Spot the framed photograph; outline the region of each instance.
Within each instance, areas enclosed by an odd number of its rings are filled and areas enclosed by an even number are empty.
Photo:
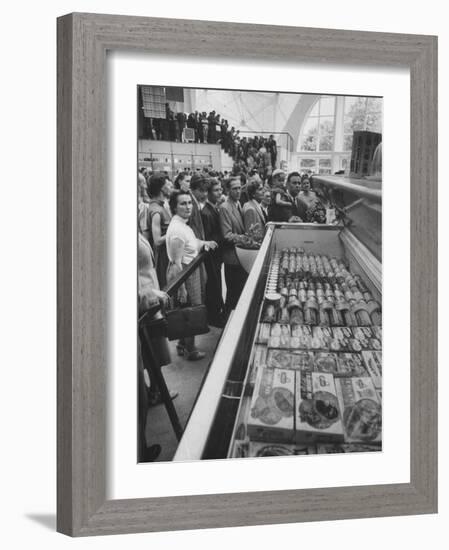
[[[58,19],[58,531],[74,536],[205,528],[428,513],[437,511],[437,267],[437,39],[430,36],[392,34],[71,13]]]

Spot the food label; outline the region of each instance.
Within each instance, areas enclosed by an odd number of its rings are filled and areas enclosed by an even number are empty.
[[[262,368],[258,372],[255,388],[252,399],[247,428],[249,437],[255,440],[272,442],[272,441],[288,443],[292,441],[294,430],[294,372],[289,370]]]
[[[382,414],[380,402],[372,381],[370,377],[357,377],[353,378],[341,378],[336,380],[336,386],[338,398],[343,417],[343,421],[345,433],[345,442],[350,443],[354,442],[369,443],[380,442],[382,437]]]
[[[337,355],[337,370],[334,374],[334,376],[339,377],[363,377],[368,376],[368,372],[365,368],[364,363],[360,354],[352,353],[341,353]]]
[[[371,378],[376,389],[382,389],[382,356],[380,352],[374,351],[363,351],[362,355],[366,368]]]
[[[248,456],[251,457],[264,457],[287,456],[292,456],[316,454],[316,447],[313,445],[303,445],[266,443],[256,442],[250,442]]]
[[[328,442],[343,442],[343,430],[338,402],[336,395],[334,379],[332,374],[321,372],[304,372],[296,372],[296,409],[295,418],[296,422],[295,433],[295,441],[303,443],[319,441]]]

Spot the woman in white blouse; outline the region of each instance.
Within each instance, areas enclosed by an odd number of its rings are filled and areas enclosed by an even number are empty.
[[[166,242],[169,265],[167,271],[167,282],[170,283],[198,254],[202,249],[213,250],[219,245],[214,241],[204,241],[197,239],[192,229],[188,224],[192,211],[192,200],[190,194],[182,191],[175,191],[171,196],[169,201],[170,209],[173,215],[168,227],[166,235]],[[199,269],[195,269],[178,291],[176,306],[188,304],[192,306],[204,304],[204,289],[202,287]],[[188,337],[178,342],[177,349],[179,355],[185,355],[188,360],[200,360],[206,355],[196,348],[194,337]]]

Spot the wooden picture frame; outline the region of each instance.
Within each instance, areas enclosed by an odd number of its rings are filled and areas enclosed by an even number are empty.
[[[429,36],[364,32],[75,13],[58,18],[58,419],[57,531],[74,536],[206,528],[431,513],[437,512],[437,38]],[[108,361],[104,320],[107,310],[107,239],[105,223],[107,197],[105,132],[106,128],[106,54],[107,50],[131,50],[150,53],[235,58],[239,56],[273,61],[280,60],[409,67],[411,76],[411,383],[410,483],[346,487],[119,500],[106,501],[106,374]]]

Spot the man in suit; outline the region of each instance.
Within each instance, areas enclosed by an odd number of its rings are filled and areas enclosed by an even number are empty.
[[[201,211],[201,214],[204,230],[206,240],[212,240],[218,243],[218,249],[209,252],[209,260],[206,264],[207,279],[206,288],[206,304],[210,325],[219,327],[223,327],[225,323],[224,310],[224,305],[222,295],[221,269],[223,262],[223,237],[221,229],[219,213],[219,206],[221,202],[222,194],[222,190],[221,183],[212,177],[207,180],[207,199]]]
[[[189,221],[189,223],[196,237],[201,240],[205,240],[204,228],[201,216],[201,211],[204,205],[207,195],[207,181],[205,176],[200,173],[194,173],[190,181],[190,188],[192,199],[192,212]]]
[[[235,308],[239,299],[247,278],[247,274],[240,264],[235,249],[235,245],[245,241],[245,231],[242,212],[242,208],[239,201],[241,190],[241,182],[239,177],[235,177],[225,181],[228,193],[228,198],[220,205],[220,223],[224,241],[223,257],[225,272],[226,292],[225,309],[226,315],[229,315],[230,311]]]

